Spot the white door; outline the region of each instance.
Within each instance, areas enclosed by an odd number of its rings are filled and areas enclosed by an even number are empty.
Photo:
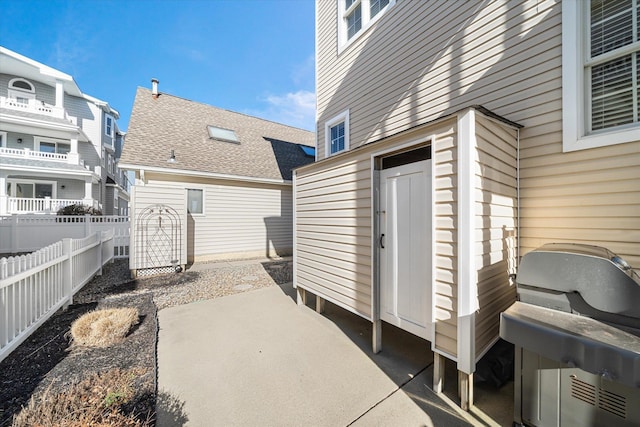
[[[430,181],[431,171],[431,160],[426,160],[387,169],[380,171],[380,234],[378,243],[380,256],[380,307],[381,319],[423,338],[431,340],[432,297],[431,256],[431,212],[432,206]]]

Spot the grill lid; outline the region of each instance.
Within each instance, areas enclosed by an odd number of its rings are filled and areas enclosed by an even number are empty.
[[[524,255],[519,266],[516,280],[521,301],[528,302],[564,311],[576,312],[609,321],[637,326],[638,322],[618,321],[602,318],[606,313],[640,319],[640,276],[621,258],[605,248],[594,246],[575,244],[547,244]]]

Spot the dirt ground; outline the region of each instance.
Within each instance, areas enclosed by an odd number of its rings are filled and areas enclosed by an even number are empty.
[[[164,300],[178,300],[183,304],[200,299],[217,297],[248,290],[252,286],[237,286],[246,278],[257,287],[279,284],[290,281],[290,262],[277,262],[231,269],[217,269],[209,271],[195,271],[131,280],[126,259],[105,266],[103,275],[95,278],[76,294],[73,304],[66,310],[61,310],[56,313],[4,360],[0,364],[0,427],[11,426],[12,419],[31,398],[40,394],[49,387],[54,391],[63,390],[91,373],[101,373],[117,368],[125,370],[137,368],[145,372],[136,379],[136,394],[127,408],[127,412],[136,414],[141,420],[154,416],[156,397],[156,377],[157,306],[168,306]],[[69,331],[72,322],[85,313],[97,308],[137,307],[140,317],[139,321],[123,342],[106,348],[86,348],[70,345]],[[180,298],[170,298],[173,293]],[[195,295],[186,298],[189,292]]]

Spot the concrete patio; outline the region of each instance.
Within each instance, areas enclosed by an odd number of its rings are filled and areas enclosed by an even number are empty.
[[[457,407],[455,365],[448,365],[444,394],[432,393],[433,357],[428,342],[386,324],[383,333],[383,351],[376,355],[370,351],[371,326],[369,322],[328,303],[322,316],[312,309],[314,302],[311,297],[307,307],[296,306],[293,287],[289,284],[165,309],[159,312],[158,367],[158,426],[228,426],[232,425],[299,426],[371,426],[429,426],[512,425],[513,386],[509,384],[498,391],[476,387],[476,406],[467,414]]]

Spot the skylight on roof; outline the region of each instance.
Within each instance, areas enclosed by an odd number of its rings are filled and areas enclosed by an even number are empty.
[[[240,143],[239,139],[234,131],[213,126],[207,126],[210,138],[227,142]]]
[[[313,157],[315,158],[316,152],[316,151],[315,147],[303,146],[302,144],[300,147],[306,156]]]

